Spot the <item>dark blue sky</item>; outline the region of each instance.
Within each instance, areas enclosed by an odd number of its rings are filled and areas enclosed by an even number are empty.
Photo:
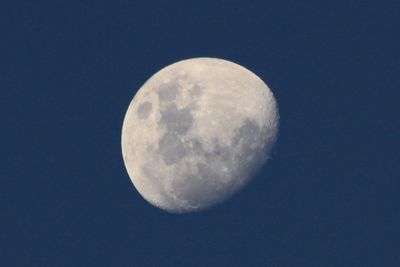
[[[399,1],[197,1],[173,2],[101,1],[1,1],[0,6],[0,117],[2,124],[0,135],[1,158],[0,179],[0,266],[354,266],[400,266],[399,124],[400,74],[399,58],[400,34]],[[151,206],[141,198],[132,185],[122,161],[120,143],[122,121],[128,105],[138,88],[157,70],[176,61],[197,56],[219,57],[239,63],[256,73],[271,87],[278,101],[281,119],[278,143],[264,171],[246,189],[226,203],[201,213],[177,216],[169,214]]]

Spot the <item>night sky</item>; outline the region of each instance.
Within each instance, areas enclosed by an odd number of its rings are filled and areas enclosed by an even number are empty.
[[[400,266],[400,170],[399,166],[400,32],[400,5],[398,1],[344,1],[158,1],[99,1],[0,1],[0,156],[0,266],[275,266]],[[277,99],[281,119],[278,141],[267,165],[248,187],[223,204],[202,212],[183,215],[173,215],[149,205],[135,190],[124,167],[120,148],[122,122],[129,103],[142,84],[158,70],[179,60],[202,56],[223,58],[240,64],[257,74],[268,84]]]

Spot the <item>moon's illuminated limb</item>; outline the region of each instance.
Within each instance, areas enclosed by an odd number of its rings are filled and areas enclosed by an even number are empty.
[[[129,107],[124,120],[122,132],[122,153],[129,176],[139,193],[152,204],[168,211],[177,213],[194,211],[206,208],[224,200],[244,186],[267,159],[269,151],[276,139],[279,119],[277,105],[273,94],[264,82],[250,71],[234,63],[224,60],[212,58],[197,58],[177,62],[159,71],[146,82],[136,94]]]

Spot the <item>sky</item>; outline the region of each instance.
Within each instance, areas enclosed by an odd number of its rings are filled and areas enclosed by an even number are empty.
[[[158,1],[55,1],[0,1],[0,149],[0,266],[333,266],[400,266],[400,212],[399,121],[398,114],[399,89],[400,5],[398,1],[343,1]],[[142,84],[158,70],[179,60],[202,56],[223,58],[240,64],[257,74],[269,85],[279,103],[280,129],[277,144],[265,168],[245,189],[223,204],[202,212],[183,215],[170,214],[148,204],[135,190],[124,167],[120,144],[122,122],[129,103]]]

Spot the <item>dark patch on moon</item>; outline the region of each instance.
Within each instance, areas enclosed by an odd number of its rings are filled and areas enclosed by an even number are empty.
[[[180,87],[178,83],[170,82],[169,83],[163,84],[159,87],[158,91],[159,101],[162,102],[169,102],[175,100],[176,97],[178,93]]]
[[[203,91],[203,89],[199,86],[197,84],[195,85],[190,89],[189,94],[192,97],[197,97],[202,95]]]
[[[190,107],[179,109],[178,108],[175,103],[169,103],[161,112],[160,126],[161,125],[165,126],[167,132],[164,135],[159,142],[159,151],[166,165],[171,165],[180,161],[184,157],[187,152],[187,143],[185,146],[180,138],[186,134],[193,125],[193,119]],[[177,84],[173,84],[174,86],[160,88],[162,89],[158,92],[160,101],[168,102],[174,100],[178,92],[178,88]]]
[[[165,125],[167,129],[167,131],[181,135],[186,134],[191,127],[193,123],[193,119],[189,108],[185,108],[178,110],[176,105],[175,104],[171,104],[163,111],[161,111],[161,119],[160,123]]]
[[[212,157],[216,157],[218,159],[223,162],[229,162],[232,157],[232,149],[228,146],[221,145],[218,139],[216,137],[213,141],[214,145],[214,148],[211,154]]]
[[[260,131],[260,129],[256,123],[249,119],[245,119],[243,125],[238,128],[237,132],[234,137],[234,143],[241,142],[245,143],[249,143],[253,141],[257,141],[259,137]]]
[[[192,139],[194,140],[189,140],[188,145],[189,143],[190,150],[193,154],[197,156],[197,155],[201,155],[205,152],[204,151],[203,147],[201,143],[198,139]]]
[[[211,169],[207,164],[201,163],[196,163],[197,170],[197,174],[191,174],[186,176],[186,179],[182,180],[175,180],[173,184],[174,187],[178,193],[178,197],[179,197],[187,201],[192,206],[197,206],[200,204],[206,203],[208,205],[218,202],[219,199],[223,198],[223,193],[221,189],[222,184],[218,174],[216,170]],[[204,208],[203,206],[198,208]]]
[[[145,102],[140,105],[139,106],[137,110],[137,114],[140,120],[141,119],[146,119],[150,114],[152,110],[152,104],[149,102]]]
[[[241,127],[238,128],[236,133],[233,139],[233,142],[237,148],[238,154],[236,159],[240,172],[250,174],[256,172],[256,168],[261,166],[264,160],[263,149],[261,142],[261,130],[259,126],[253,121],[249,119],[245,119],[245,120]]]
[[[159,151],[166,165],[171,165],[181,160],[185,155],[185,150],[184,145],[180,138],[176,134],[170,133],[166,133],[161,139],[159,142]]]

